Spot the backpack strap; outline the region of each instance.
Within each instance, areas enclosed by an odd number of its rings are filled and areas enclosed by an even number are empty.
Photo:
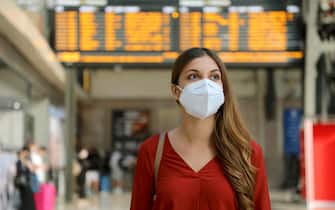
[[[156,152],[154,167],[154,185],[156,190],[157,185],[158,173],[161,160],[163,152],[164,143],[165,141],[165,137],[166,133],[164,132],[162,132],[159,137],[159,140]]]

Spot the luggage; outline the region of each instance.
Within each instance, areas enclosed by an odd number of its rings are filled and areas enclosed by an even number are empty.
[[[36,210],[54,210],[56,197],[56,190],[53,184],[42,184],[40,187],[39,191],[34,194],[34,198],[35,202]]]

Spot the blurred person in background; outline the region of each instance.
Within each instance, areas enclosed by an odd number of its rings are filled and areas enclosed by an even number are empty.
[[[222,210],[226,209],[233,210],[271,210],[265,166],[261,148],[252,138],[241,120],[228,80],[226,68],[220,58],[211,50],[204,48],[192,48],[183,52],[176,60],[173,66],[171,82],[171,91],[182,111],[182,120],[180,126],[164,134],[161,139],[159,134],[149,138],[141,145],[136,166],[131,203],[131,210],[164,209],[175,210],[179,209],[186,210],[200,209],[205,210],[209,209]],[[155,162],[157,155],[162,153],[161,159]]]
[[[89,151],[87,161],[88,159],[89,164],[88,171],[87,169],[86,176],[86,184],[88,191],[89,194],[92,195],[96,195],[99,191],[99,174],[102,164],[100,156],[97,149],[94,147],[92,147]]]
[[[124,174],[120,163],[122,162],[122,156],[121,145],[122,144],[118,143],[116,145],[115,143],[115,148],[111,155],[110,160],[110,165],[112,177],[112,181],[113,191],[114,194],[122,194],[123,192],[123,176]]]
[[[37,167],[36,172],[36,174],[40,184],[46,183],[48,180],[49,161],[47,154],[47,150],[46,147],[42,146],[40,148],[39,146],[38,152],[41,162],[41,164]]]
[[[119,161],[119,166],[122,170],[125,174],[126,173],[130,174],[133,170],[133,169],[136,164],[136,155],[129,151],[128,151],[124,153]]]
[[[31,181],[32,189],[34,193],[39,191],[40,184],[41,182],[40,178],[43,178],[40,176],[38,176],[38,174],[40,175],[43,173],[41,169],[43,168],[43,161],[41,156],[39,152],[38,146],[34,143],[32,142],[28,144],[28,146],[30,154],[30,159],[34,167],[34,169],[31,174]]]
[[[106,150],[107,151],[103,152],[102,159],[102,165],[100,171],[100,189],[102,192],[106,192],[110,191],[110,181],[111,171],[109,163],[109,159],[110,159],[111,152]]]
[[[85,186],[86,180],[86,173],[89,167],[88,154],[88,150],[84,148],[83,148],[79,151],[78,156],[78,161],[79,165],[78,174],[76,178],[78,189],[79,198],[82,199],[86,198],[86,190]]]
[[[32,189],[31,182],[32,174],[34,170],[34,166],[29,157],[29,148],[25,147],[19,151],[18,156],[18,160],[16,164],[16,169],[17,173],[15,179],[15,185],[19,191],[20,193],[20,205],[19,210],[35,210],[35,206],[33,190]]]

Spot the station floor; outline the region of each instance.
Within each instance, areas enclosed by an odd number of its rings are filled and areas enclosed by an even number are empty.
[[[58,202],[57,205],[56,210],[115,210],[129,210],[130,193],[126,193],[119,195],[108,193],[103,193],[99,195],[86,200],[79,200],[74,198],[72,204],[66,204],[62,202]],[[284,192],[272,191],[271,196],[272,210],[306,210],[306,204],[302,201],[298,201],[292,202],[292,195],[288,192]]]

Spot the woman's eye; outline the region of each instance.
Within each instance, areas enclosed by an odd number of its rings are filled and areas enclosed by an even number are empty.
[[[219,74],[215,74],[211,76],[211,79],[214,80],[220,80],[221,78]]]
[[[187,78],[190,80],[195,80],[197,77],[198,76],[194,74],[190,74]]]

